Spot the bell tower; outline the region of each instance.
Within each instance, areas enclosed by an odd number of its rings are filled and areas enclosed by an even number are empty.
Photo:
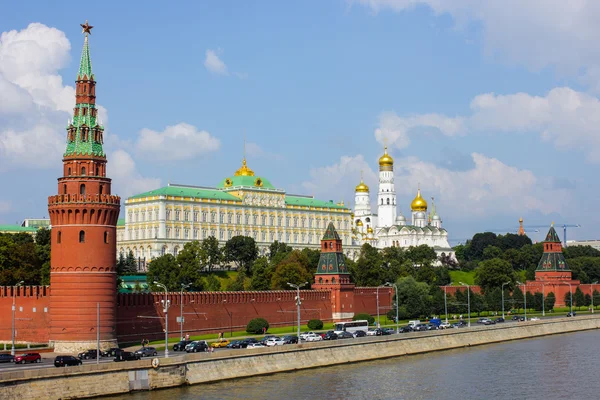
[[[63,176],[58,179],[58,194],[48,197],[48,208],[52,227],[51,250],[51,299],[50,314],[51,318],[50,337],[55,352],[72,352],[89,348],[95,348],[98,332],[102,348],[114,347],[116,342],[116,226],[120,208],[120,197],[111,194],[111,179],[106,176],[106,156],[103,150],[103,140],[104,128],[98,120],[98,111],[96,107],[95,77],[93,73],[89,48],[89,36],[93,27],[86,22],[82,27],[85,36],[76,84],[76,102],[73,112],[73,118],[67,124],[66,150],[63,156]]]

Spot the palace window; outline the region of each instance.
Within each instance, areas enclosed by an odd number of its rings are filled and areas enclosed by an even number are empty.
[[[222,239],[223,239],[224,234],[223,230],[219,230],[219,238]]]
[[[206,222],[207,220],[207,212],[203,211],[202,214],[202,222]]]
[[[214,222],[216,221],[216,214],[217,213],[213,212],[211,214],[211,222],[215,223]]]
[[[189,237],[189,231],[190,230],[186,229],[184,231],[184,239],[188,239]]]
[[[231,239],[232,237],[232,231],[230,230],[228,230],[228,239]]]
[[[236,215],[236,220],[237,224],[241,224],[241,215],[239,214]]]
[[[185,211],[184,214],[184,221],[187,221],[185,222],[189,221],[189,211]]]
[[[290,225],[290,217],[286,217],[286,227],[289,227]]]
[[[298,218],[296,217],[294,217],[294,227],[297,227],[298,225]]]
[[[262,240],[263,242],[266,241],[266,233],[264,232],[262,232]]]
[[[274,226],[275,217],[274,216],[270,216],[270,225],[273,226]]]
[[[224,223],[224,213],[220,213],[219,220],[220,223]]]
[[[228,213],[228,223],[231,224],[233,220],[233,217],[232,213]]]
[[[266,225],[266,217],[267,216],[263,215],[261,217],[261,223],[262,225]]]
[[[167,238],[171,238],[171,228],[167,228],[166,230],[166,234]]]
[[[166,210],[166,220],[170,220],[171,212],[170,210]]]
[[[180,211],[178,210],[176,210],[175,215],[175,220],[178,221],[180,220]]]
[[[180,237],[180,230],[181,229],[177,228],[175,230],[175,236],[178,240]]]
[[[245,225],[248,225],[249,223],[249,215],[245,215]]]
[[[193,218],[194,222],[198,222],[198,212],[194,212],[193,214]]]
[[[278,226],[282,226],[283,217],[279,216],[278,219]]]
[[[257,225],[257,215],[253,215],[253,224],[256,225]]]
[[[198,239],[198,230],[196,229],[194,229],[193,233],[193,237],[194,239]]]

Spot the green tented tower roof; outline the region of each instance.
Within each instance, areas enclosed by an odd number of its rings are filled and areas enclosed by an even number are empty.
[[[562,252],[562,247],[561,242],[553,226],[551,226],[544,241],[544,252],[535,271],[570,271],[566,261]]]
[[[332,222],[331,221],[328,225],[328,226],[322,239],[323,240],[341,240],[341,239],[334,226]]]
[[[560,243],[561,241],[557,233],[554,228],[554,226],[551,226],[548,232],[544,241],[545,242],[556,242]]]

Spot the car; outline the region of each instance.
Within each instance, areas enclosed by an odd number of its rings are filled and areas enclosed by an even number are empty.
[[[399,328],[399,332],[402,333],[404,333],[413,332],[414,330],[412,326],[407,326],[409,325],[402,327]]]
[[[365,337],[367,335],[365,331],[361,330],[357,330],[359,331],[354,332],[354,334],[353,334],[355,338],[360,337]]]
[[[495,321],[490,319],[486,319],[483,323],[485,325],[493,325],[497,323]]]
[[[95,349],[89,349],[87,350],[79,353],[78,356],[79,359],[96,359],[97,357],[97,350]],[[102,352],[100,352],[100,357],[102,357]]]
[[[194,341],[186,346],[184,350],[188,353],[191,353],[204,352],[208,350],[208,346],[206,342],[207,341],[201,340],[203,341]]]
[[[265,343],[264,344],[269,347],[283,345],[285,344],[285,340],[281,338],[277,337],[272,337],[268,339],[267,339]]]
[[[212,343],[211,346],[213,348],[220,348],[227,347],[228,344],[229,346],[230,341],[226,339],[219,339],[221,340]]]
[[[101,357],[112,357],[116,356],[116,354],[123,351],[122,349],[118,348],[110,348],[110,349],[103,351],[101,351]]]
[[[193,341],[190,340],[181,340],[180,342],[176,343],[173,347],[173,351],[185,351],[185,347]]]
[[[241,348],[241,346],[242,340],[233,340],[225,347],[230,348]]]
[[[57,367],[75,366],[82,365],[82,360],[72,356],[56,356],[54,362],[54,366]]]
[[[514,315],[511,319],[514,321],[520,321],[522,317],[518,316],[519,315]]]
[[[428,325],[424,324],[419,324],[413,327],[414,331],[425,331],[429,330]]]
[[[0,354],[0,363],[14,362],[14,356],[13,356],[9,354]]]
[[[285,344],[297,344],[298,342],[298,337],[295,335],[287,335],[283,337]]]
[[[491,321],[491,319],[484,317],[480,318],[479,318],[477,322],[479,324],[489,325]]]
[[[308,332],[305,332],[300,334],[300,340],[306,340],[306,337],[313,335],[315,335],[317,334],[311,331]]]
[[[451,324],[446,322],[444,322],[440,324],[438,328],[444,330],[442,329],[447,329],[451,328]]]
[[[324,339],[319,335],[315,333],[311,333],[310,335],[306,335],[304,340],[308,342],[321,341]]]
[[[253,343],[249,343],[246,348],[249,349],[264,348],[268,347],[267,346],[259,342],[255,342]]]
[[[247,348],[248,346],[249,345],[255,343],[259,343],[257,339],[253,338],[247,338],[241,341],[240,346],[242,348]]]
[[[530,318],[530,321],[540,321],[540,318],[538,317],[534,317]]]
[[[326,332],[321,334],[321,336],[323,339],[324,340],[337,340],[338,338],[338,333],[337,333],[333,331],[328,331]]]
[[[427,328],[427,330],[439,330],[438,325],[429,323],[430,324],[426,324]]]
[[[467,327],[468,325],[465,321],[461,320],[457,322],[452,324],[452,328],[460,328]]]
[[[143,347],[134,352],[141,357],[156,356],[157,354],[157,352],[155,348],[153,347]]]
[[[133,352],[123,351],[117,353],[115,358],[114,359],[115,362],[128,361],[134,361],[139,360],[141,359],[140,355],[137,354]]]
[[[497,323],[501,323],[505,322],[505,319],[503,317],[499,317],[495,319],[496,324]]]
[[[377,336],[377,330],[375,329],[369,329],[366,333],[367,336]]]
[[[266,335],[266,336],[259,340],[258,341],[258,342],[266,345],[266,341],[271,338],[278,337],[275,335]]]
[[[24,354],[15,356],[14,361],[15,364],[19,363],[22,364],[29,363],[33,363],[35,362],[40,363],[42,362],[41,355],[38,353],[26,353]]]
[[[354,338],[354,335],[351,333],[346,331],[342,331],[337,334],[337,338],[340,339],[350,339]]]
[[[576,316],[576,312],[570,312],[565,316],[570,317],[574,317]]]

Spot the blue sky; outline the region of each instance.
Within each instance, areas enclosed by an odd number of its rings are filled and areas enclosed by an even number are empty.
[[[108,132],[106,143],[114,192],[124,197],[172,182],[213,186],[239,168],[245,134],[250,168],[285,190],[353,204],[353,188],[359,181],[362,169],[374,200],[377,188],[377,161],[386,139],[394,158],[400,211],[407,215],[419,182],[426,198],[433,197],[454,244],[479,231],[513,229],[522,215],[527,225],[582,224],[568,233],[571,239],[595,239],[596,211],[600,106],[598,99],[600,68],[595,39],[600,33],[600,8],[592,1],[505,1],[473,2],[435,0],[293,1],[241,2],[98,2],[89,7],[65,1],[60,8],[43,1],[5,3],[0,18],[0,177],[0,224],[47,215],[46,197],[55,193],[64,145],[64,126],[74,103],[73,88],[83,39],[79,25],[87,19],[94,27],[89,43],[97,82],[97,101]]]

